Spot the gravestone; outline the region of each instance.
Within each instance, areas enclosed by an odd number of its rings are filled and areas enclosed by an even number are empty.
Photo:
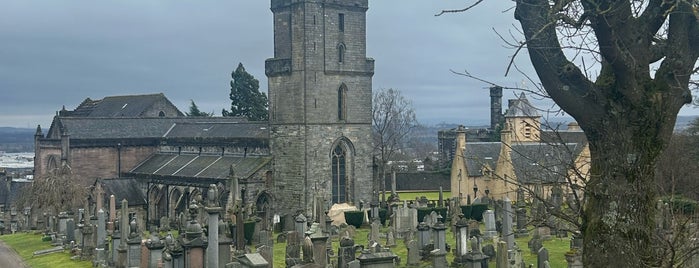
[[[508,249],[507,244],[505,241],[501,241],[497,243],[496,260],[496,268],[509,268],[508,262]]]
[[[407,244],[407,249],[408,253],[407,258],[407,265],[410,266],[418,266],[420,263],[420,249],[417,241],[413,240],[410,240]]]
[[[371,241],[379,241],[379,235],[380,225],[379,221],[375,221],[371,223],[371,228],[368,239],[366,240]]]
[[[355,259],[356,250],[354,242],[351,238],[347,237],[342,237],[339,242],[338,257],[338,267],[347,267],[347,265]]]
[[[68,218],[70,219],[67,219],[65,224],[66,226],[65,233],[67,242],[76,241],[77,243],[75,234],[76,230],[76,225],[73,219],[72,218]]]
[[[514,244],[513,217],[514,213],[513,212],[510,199],[506,195],[503,199],[503,216],[502,214],[503,221],[503,225],[502,236],[504,240],[507,244],[509,250],[514,249]]]
[[[482,236],[486,239],[491,239],[497,235],[495,219],[494,211],[492,210],[487,210],[483,212],[483,219],[485,226],[485,230]]]
[[[389,247],[394,247],[396,246],[396,242],[395,235],[394,236],[395,231],[393,229],[389,229],[386,235],[386,246]]]
[[[541,247],[537,253],[537,268],[547,268],[547,267],[549,260],[549,255],[548,251],[545,247]]]

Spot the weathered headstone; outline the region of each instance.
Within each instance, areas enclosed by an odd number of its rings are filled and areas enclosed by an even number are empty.
[[[508,247],[506,242],[505,241],[501,241],[497,243],[496,260],[496,268],[507,268],[509,267],[508,262]]]
[[[483,212],[483,219],[485,226],[485,230],[482,236],[486,239],[491,239],[497,235],[495,219],[494,211],[492,210],[487,210]]]
[[[378,221],[374,221],[371,225],[371,229],[369,234],[368,241],[379,241],[379,236],[380,224]]]
[[[547,266],[549,259],[549,255],[548,251],[545,247],[541,247],[537,253],[537,268],[548,268],[545,266]]]
[[[514,239],[513,222],[512,218],[514,214],[512,208],[510,199],[506,195],[503,199],[503,213],[502,217],[503,219],[502,236],[504,240],[507,244],[509,249],[514,249]]]
[[[339,242],[338,257],[338,267],[346,267],[351,261],[355,260],[356,249],[355,248],[354,242],[351,238],[347,237],[342,237]]]
[[[66,228],[65,232],[66,236],[66,242],[76,241],[77,243],[75,234],[76,230],[76,225],[73,219],[71,218],[70,218],[66,220]]]
[[[420,258],[421,260],[420,253],[420,249],[417,241],[413,240],[410,240],[407,244],[407,249],[408,253],[407,260],[407,265],[410,266],[416,266],[420,264]]]

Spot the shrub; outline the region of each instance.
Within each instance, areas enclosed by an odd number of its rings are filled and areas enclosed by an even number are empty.
[[[462,212],[466,218],[471,219],[478,221],[482,221],[483,219],[483,212],[487,210],[488,208],[487,204],[471,204],[473,205],[469,205],[461,206],[461,208]]]
[[[360,228],[363,223],[364,216],[364,212],[362,211],[346,211],[344,212],[345,220],[348,225],[352,225],[356,227],[356,228]]]

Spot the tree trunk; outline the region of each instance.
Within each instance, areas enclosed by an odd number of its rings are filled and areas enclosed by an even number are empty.
[[[652,248],[654,227],[655,203],[657,192],[654,177],[655,161],[665,143],[664,135],[642,135],[643,128],[623,124],[608,127],[605,134],[590,138],[590,147],[592,159],[590,177],[585,188],[587,203],[584,209],[583,224],[584,243],[583,260],[586,267],[644,267],[653,266],[655,258]]]

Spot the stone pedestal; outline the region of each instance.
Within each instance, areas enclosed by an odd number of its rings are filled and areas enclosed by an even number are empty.
[[[162,240],[155,235],[152,235],[150,239],[146,241],[145,246],[149,251],[148,262],[148,268],[158,268],[158,260],[162,258],[162,255],[165,244]]]

